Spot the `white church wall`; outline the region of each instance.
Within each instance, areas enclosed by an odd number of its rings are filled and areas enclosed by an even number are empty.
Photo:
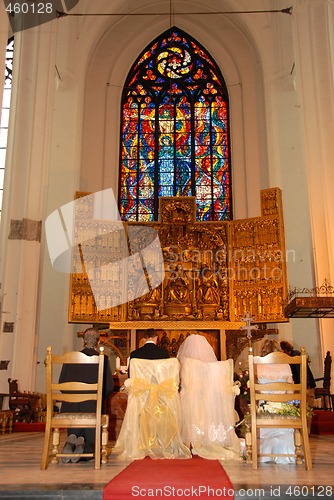
[[[269,171],[270,185],[280,186],[282,193],[285,225],[286,245],[287,277],[289,287],[314,287],[314,265],[312,253],[310,211],[307,182],[305,174],[305,158],[303,150],[303,141],[300,126],[300,111],[299,98],[290,75],[282,76],[277,75],[277,79],[267,89],[269,104],[267,108],[268,120],[269,151],[276,154],[270,154]],[[321,370],[322,357],[319,351],[320,338],[318,322],[314,320],[293,320],[286,324],[279,325],[280,338],[288,340],[297,346],[305,346],[312,360],[315,372]]]
[[[332,194],[334,183],[332,160],[334,153],[333,133],[334,129],[333,92],[333,68],[332,64],[334,51],[331,42],[333,35],[333,20],[334,6],[332,0],[322,0],[318,2],[308,2],[297,0],[294,6],[295,11],[294,22],[294,43],[296,55],[296,84],[301,106],[301,129],[303,136],[305,161],[306,167],[305,172],[308,183],[308,195],[310,206],[311,234],[312,253],[314,261],[314,286],[321,286],[326,278],[332,285],[334,281],[333,273],[334,269],[333,239],[334,233],[332,221],[332,215],[334,211],[334,200]],[[328,349],[334,354],[333,326],[333,320],[319,320],[321,353],[323,358]]]

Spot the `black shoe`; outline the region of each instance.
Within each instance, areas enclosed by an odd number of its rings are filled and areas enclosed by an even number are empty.
[[[84,437],[80,436],[81,437],[76,438],[74,451],[72,452],[75,454],[81,454],[84,452],[84,448],[85,444]],[[76,463],[83,457],[78,456],[74,456],[70,459],[72,463]]]
[[[67,438],[66,443],[62,451],[62,453],[64,453],[68,454],[73,453],[77,437],[75,434],[70,434]],[[62,462],[64,463],[68,463],[71,461],[71,457],[62,457]]]

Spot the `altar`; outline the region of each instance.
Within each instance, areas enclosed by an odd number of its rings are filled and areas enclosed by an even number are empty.
[[[69,322],[93,324],[101,330],[102,343],[113,349],[124,365],[131,351],[139,346],[143,329],[155,328],[159,335],[159,341],[166,344],[172,356],[176,355],[180,339],[193,332],[204,334],[215,350],[218,359],[234,358],[241,343],[230,333],[235,331],[237,337],[246,338],[241,328],[245,325],[243,319],[248,313],[262,331],[272,330],[268,324],[288,321],[284,315],[287,291],[284,225],[281,192],[277,187],[261,191],[261,215],[250,219],[197,222],[195,197],[160,198],[160,219],[156,222],[126,222],[119,224],[94,217],[87,193],[78,193],[79,204],[76,211],[75,240],[77,244],[73,253],[73,271],[70,282]],[[132,252],[124,259],[124,242]]]

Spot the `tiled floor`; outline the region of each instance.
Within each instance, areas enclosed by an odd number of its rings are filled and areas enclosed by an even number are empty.
[[[95,470],[92,462],[84,462],[54,465],[50,464],[46,471],[40,470],[40,463],[44,433],[17,433],[0,436],[0,498],[14,498],[18,499],[35,498],[61,499],[68,498],[102,498],[102,488],[122,470],[126,467],[128,463],[120,462],[111,453],[108,463],[99,470]],[[314,470],[307,472],[303,466],[264,464],[255,471],[242,460],[225,462],[223,465],[235,488],[235,498],[312,498],[332,498],[334,489],[334,436],[311,436],[311,447]]]

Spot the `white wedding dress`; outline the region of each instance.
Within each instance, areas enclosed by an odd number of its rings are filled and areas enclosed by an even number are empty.
[[[184,443],[192,449],[192,453],[208,459],[240,459],[241,453],[239,440],[235,432],[235,412],[234,408],[235,390],[233,379],[233,360],[218,361],[211,346],[203,336],[193,334],[186,338],[179,350],[178,355],[181,365],[181,435]]]
[[[270,454],[292,454],[295,452],[294,437],[294,429],[286,429],[282,428],[274,429],[267,429],[261,428],[260,431],[259,448],[261,454],[267,453]],[[257,365],[257,379],[259,383],[284,382],[293,383],[292,375],[290,367],[287,365]],[[260,457],[260,462],[264,462],[273,461],[278,464],[295,463],[295,457]]]

